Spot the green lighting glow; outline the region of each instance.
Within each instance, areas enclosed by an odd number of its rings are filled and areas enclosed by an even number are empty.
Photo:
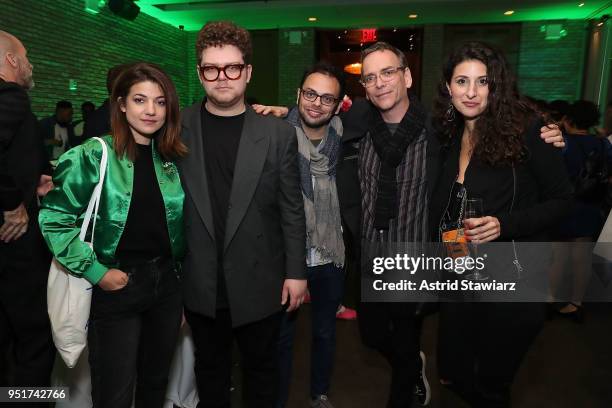
[[[418,10],[413,3],[405,4],[398,2],[382,7],[374,0],[369,3],[358,1],[353,4],[344,0],[323,0],[295,1],[291,0],[257,1],[237,0],[239,1],[139,0],[138,5],[142,12],[173,26],[183,25],[186,31],[198,31],[207,21],[220,20],[230,20],[249,29],[269,29],[302,27],[341,28],[380,27],[402,27],[426,24],[458,24],[512,22],[598,18],[602,15],[612,13],[612,4],[606,0],[593,0],[578,7],[576,2],[522,2],[512,15],[503,15],[506,10],[494,2],[483,2],[467,11],[466,6],[454,1],[446,0],[427,2],[418,2]],[[410,14],[418,14],[418,20],[405,18]],[[315,23],[306,20],[315,15],[318,19]]]
[[[106,0],[84,0],[85,5],[84,7],[86,12],[92,14],[99,14],[99,10],[105,6],[106,2]]]

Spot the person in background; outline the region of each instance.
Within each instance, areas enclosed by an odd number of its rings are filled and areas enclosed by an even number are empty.
[[[36,118],[31,110],[28,92],[34,85],[32,66],[28,60],[27,51],[21,41],[11,34],[0,30],[0,386],[48,387],[55,354],[46,304],[46,285],[51,257],[45,245],[37,224],[38,210],[37,196],[44,196],[52,186],[49,165],[43,143],[38,133]],[[47,403],[37,403],[29,406],[46,407]]]
[[[53,177],[55,187],[43,201],[39,219],[43,235],[56,260],[71,273],[88,280],[93,286],[88,334],[89,362],[91,369],[92,399],[94,408],[130,408],[134,399],[136,408],[163,408],[170,366],[177,340],[182,317],[182,299],[178,264],[185,251],[183,216],[184,194],[175,161],[188,152],[180,137],[180,116],[178,99],[175,88],[169,77],[155,64],[137,63],[124,69],[113,86],[110,105],[112,134],[103,138],[108,148],[108,166],[102,189],[93,248],[78,238],[85,210],[99,178],[102,147],[98,140],[90,140],[70,150],[60,158]]]
[[[551,117],[554,121],[562,126],[564,119],[567,114],[570,105],[567,101],[563,100],[553,100],[548,105],[548,112],[550,113]]]
[[[75,142],[77,145],[81,143],[84,129],[85,122],[96,109],[95,105],[90,101],[86,101],[81,104],[81,120],[73,122],[73,126],[75,138]]]
[[[85,122],[81,142],[93,137],[105,135],[109,133],[111,129],[110,122],[110,100],[107,98],[95,111],[91,113]],[[111,67],[107,72],[106,87],[110,98],[114,82],[118,77],[123,69],[130,64],[121,64]]]
[[[599,121],[600,114],[596,105],[590,101],[579,100],[570,105],[563,120],[566,131],[566,148],[564,154],[565,162],[570,178],[574,185],[576,204],[572,213],[560,223],[557,229],[557,237],[560,241],[574,243],[570,245],[557,245],[554,254],[554,261],[551,267],[551,279],[552,299],[569,299],[568,303],[562,302],[557,311],[558,315],[568,318],[576,322],[583,322],[584,312],[582,301],[590,281],[592,270],[592,243],[597,239],[609,212],[608,193],[608,178],[597,183],[597,174],[592,174],[605,166],[612,171],[612,146],[607,138],[598,136],[592,131]],[[569,266],[570,284],[571,292],[568,298],[559,292],[566,265]]]
[[[612,99],[608,104],[606,108],[604,119],[604,121],[603,136],[608,138],[608,139],[612,144]]]
[[[69,101],[63,100],[57,102],[54,115],[40,120],[39,125],[41,136],[48,150],[48,154],[51,160],[55,160],[67,150],[74,146],[76,142],[75,138],[74,129],[72,124],[73,110],[72,104]]]

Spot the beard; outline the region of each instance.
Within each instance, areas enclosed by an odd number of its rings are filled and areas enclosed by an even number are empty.
[[[30,90],[34,88],[35,84],[35,83],[31,74],[25,78],[24,79],[23,86],[26,90]]]
[[[304,112],[302,107],[300,106],[298,110],[299,112],[300,118],[303,124],[310,128],[315,129],[319,129],[328,125],[334,115],[324,116],[318,119],[312,119]]]
[[[32,71],[24,66],[23,62],[20,61],[19,71],[20,85],[27,90],[30,90],[34,88],[35,84],[35,83],[33,79]]]

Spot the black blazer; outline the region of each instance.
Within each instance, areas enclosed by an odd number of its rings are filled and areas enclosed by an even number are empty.
[[[233,327],[260,320],[281,310],[281,298],[283,282],[286,278],[305,279],[305,220],[297,161],[297,140],[294,128],[280,119],[258,115],[248,106],[236,160],[224,242],[216,242],[203,151],[201,120],[202,103],[198,102],[183,111],[182,137],[189,150],[188,155],[178,163],[185,193],[184,215],[186,240],[188,249],[183,266],[184,303],[187,309],[211,317],[215,317],[217,286],[217,245],[224,245],[223,266]]]
[[[22,201],[28,209],[31,218],[37,212],[36,189],[41,173],[51,174],[43,143],[38,134],[37,120],[31,110],[29,98],[26,91],[16,83],[0,80],[0,210],[10,210],[16,208]]]

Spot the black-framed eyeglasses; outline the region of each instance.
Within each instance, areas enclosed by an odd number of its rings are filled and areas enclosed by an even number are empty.
[[[210,65],[198,66],[198,69],[202,77],[205,81],[211,82],[215,81],[219,78],[220,72],[223,72],[226,78],[230,80],[236,80],[240,78],[243,70],[246,65],[244,64],[231,64],[221,67]]]
[[[359,82],[365,87],[370,87],[375,85],[377,79],[379,76],[382,82],[389,82],[393,80],[397,72],[403,71],[408,67],[402,66],[397,67],[384,69],[377,74],[370,74],[362,78]]]
[[[311,102],[315,102],[317,98],[320,98],[321,104],[327,106],[333,105],[339,101],[339,98],[334,97],[334,96],[329,94],[325,94],[321,95],[311,90],[300,89],[300,93],[303,98],[307,101]]]

